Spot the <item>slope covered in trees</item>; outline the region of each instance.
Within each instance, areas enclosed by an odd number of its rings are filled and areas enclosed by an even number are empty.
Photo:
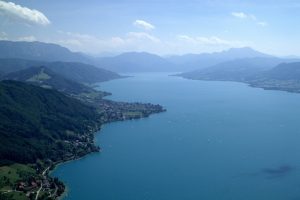
[[[90,130],[96,130],[99,126],[100,116],[93,107],[88,106],[75,99],[66,96],[54,90],[50,90],[14,81],[2,81],[0,84],[0,138],[0,160],[3,162],[8,161],[26,163],[34,162],[38,159],[48,159],[57,160],[61,159],[68,153],[77,153],[73,151],[83,151],[83,149],[71,147],[72,142],[86,140],[91,137]],[[89,146],[90,150],[94,149],[94,146]],[[70,142],[63,142],[66,140]]]

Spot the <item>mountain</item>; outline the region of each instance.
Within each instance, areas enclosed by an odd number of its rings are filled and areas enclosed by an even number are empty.
[[[175,72],[176,70],[176,65],[173,64],[169,62],[165,59],[159,56],[152,54],[144,52],[127,52],[129,53],[124,53],[120,55],[113,57],[99,58],[97,62],[97,66],[100,66],[105,69],[117,72],[171,72],[169,71]]]
[[[177,75],[189,79],[202,80],[225,81],[232,81],[243,82],[248,84],[253,87],[263,88],[269,90],[279,90],[291,92],[295,92],[300,93],[300,61],[293,59],[267,58],[249,58],[245,59],[240,59],[226,62],[215,65],[207,68],[185,73]]]
[[[182,72],[185,72],[199,69],[203,69],[220,63],[228,61],[233,60],[248,58],[254,58],[258,57],[267,58],[273,57],[272,56],[256,51],[248,47],[243,47],[245,48],[232,48],[228,50],[220,52],[211,53],[195,54],[188,54],[180,56],[171,56],[165,59],[174,64],[178,65]]]
[[[300,93],[300,62],[295,62],[291,63],[284,63],[280,64],[272,69],[260,74],[248,81],[248,82],[251,86],[256,87],[262,88],[270,90],[279,90],[291,92],[295,92]]]
[[[55,73],[60,75],[70,80],[82,83],[87,83],[89,84],[99,82],[106,81],[122,77],[116,73],[103,69],[87,64],[82,63],[70,62],[50,62],[30,60],[20,59],[16,59],[10,58],[12,59],[0,59],[0,70],[3,74],[7,74],[13,72],[26,69],[32,67],[45,66]]]
[[[43,66],[40,67],[33,67],[11,73],[2,77],[2,79],[7,80],[12,80],[30,83],[38,86],[46,88],[55,89],[59,91],[70,95],[74,95],[85,94],[95,91],[91,88],[82,84],[67,79],[62,76],[59,75],[52,71],[48,68]]]
[[[120,72],[146,72],[163,71],[167,71],[172,70],[171,63],[160,57],[153,54],[145,53],[125,53],[114,57],[96,58],[80,53],[73,52],[66,48],[56,44],[47,43],[39,42],[26,42],[4,41],[0,41],[0,59],[7,59],[16,58],[26,60],[32,60],[46,62],[62,62],[83,63],[93,65],[113,71]]]
[[[14,72],[36,66],[41,66],[48,62],[40,61],[29,60],[23,59],[8,58],[6,59],[0,59],[0,73],[2,73],[2,75],[8,74],[12,72]]]
[[[275,67],[263,74],[264,77],[269,79],[286,80],[300,80],[300,62],[294,62],[292,63],[282,63]]]
[[[30,60],[48,61],[49,62],[57,61],[74,62],[91,63],[88,57],[83,55],[84,54],[72,52],[68,49],[59,45],[55,44],[39,42],[27,42],[5,41],[0,41],[0,58],[18,58]]]
[[[121,76],[114,72],[109,71],[104,69],[98,68],[92,65],[80,63],[72,62],[52,62],[45,65],[50,68],[53,71],[71,80],[72,80],[83,83],[90,83],[88,84],[94,83],[112,80],[113,79],[121,78]]]
[[[0,41],[0,59],[14,59],[16,58],[26,60],[32,60],[46,62],[60,62],[59,65],[66,62],[77,63],[82,63],[92,65],[112,71],[119,72],[179,72],[185,72],[208,67],[219,63],[237,59],[260,57],[272,57],[270,56],[256,51],[248,47],[242,48],[233,48],[226,51],[213,53],[193,54],[188,54],[180,56],[172,56],[165,58],[160,57],[160,56],[144,52],[130,52],[121,54],[116,56],[96,58],[76,52],[73,52],[66,48],[56,44],[45,43],[41,42],[24,42],[4,41]],[[46,65],[40,62],[38,65],[32,65],[35,66]]]
[[[215,65],[207,68],[194,71],[180,74],[180,76],[191,79],[209,80],[228,81],[244,81],[248,80],[257,75],[272,68],[281,63],[289,60],[284,60],[279,58],[267,57],[262,57],[260,58],[247,58],[234,60],[221,63]]]
[[[93,137],[91,130],[98,130],[100,117],[94,108],[86,105],[75,99],[68,97],[57,91],[42,88],[24,83],[13,81],[0,81],[0,162],[9,162],[29,163],[36,162],[36,159],[50,159],[54,161],[62,159],[67,154],[83,153],[83,151],[92,151],[96,147],[92,145],[84,146],[78,145],[74,149],[76,141],[86,141]]]

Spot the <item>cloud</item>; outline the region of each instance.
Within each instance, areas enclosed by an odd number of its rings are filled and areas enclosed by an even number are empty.
[[[2,1],[0,0],[0,15],[3,15],[9,17],[10,19],[17,20],[21,20],[25,22],[30,23],[41,25],[49,25],[50,23],[49,19],[41,12],[37,10],[26,8],[28,7],[23,7],[12,2],[8,2]]]
[[[151,41],[155,43],[159,43],[161,41],[156,37],[154,36],[144,32],[131,32],[127,34],[129,40],[130,39],[146,40],[147,40]]]
[[[34,36],[30,35],[31,36],[26,36],[20,37],[16,40],[18,41],[23,41],[30,42],[37,41],[37,40]]]
[[[28,42],[37,41],[36,37],[32,35],[26,36],[12,37],[7,34],[7,33],[2,31],[1,33],[0,31],[0,40],[4,40],[17,41],[26,41]]]
[[[221,51],[226,49],[235,47],[235,48],[247,46],[253,46],[253,43],[248,41],[241,41],[215,36],[193,36],[184,33],[180,35],[171,35],[167,37],[158,37],[157,35],[146,32],[129,32],[122,35],[118,35],[109,37],[102,37],[95,35],[71,32],[57,31],[56,36],[50,40],[44,41],[50,43],[56,43],[66,47],[74,51],[79,51],[95,55],[99,55],[99,53],[108,52],[130,52],[134,51],[141,52],[148,52],[161,55],[172,54],[200,53]]]
[[[44,42],[56,43],[60,44],[74,51],[79,51],[96,55],[102,52],[119,52],[142,51],[163,55],[164,54],[178,54],[193,53],[212,52],[219,51],[233,47],[252,46],[251,42],[230,40],[214,36],[210,36],[206,37],[202,36],[193,37],[188,35],[189,34],[176,35],[166,38],[160,38],[147,32],[129,32],[124,35],[104,38],[93,35],[78,33],[58,31],[58,35],[50,41],[46,41]]]
[[[266,22],[260,21],[262,22],[258,22],[257,25],[264,27],[268,26],[268,23]]]
[[[116,36],[108,38],[101,38],[93,35],[76,33],[68,32],[58,31],[59,37],[49,42],[57,43],[67,47],[75,51],[83,51],[89,53],[93,53],[91,54],[107,51],[140,51],[138,50],[145,51],[150,51],[159,46],[161,42],[159,38],[155,37],[155,36],[145,32],[130,32],[122,36]]]
[[[231,14],[232,16],[243,20],[248,19],[252,20],[253,21],[257,22],[256,24],[262,27],[266,27],[268,24],[268,23],[263,21],[259,21],[255,15],[251,14],[247,14],[243,12],[232,12]]]
[[[148,22],[141,20],[137,20],[135,21],[134,21],[133,25],[139,28],[141,28],[147,30],[151,30],[155,29],[155,26]]]
[[[182,41],[188,42],[192,44],[199,45],[221,45],[230,46],[237,42],[225,40],[215,36],[207,37],[192,37],[185,35],[178,35],[178,39]]]
[[[231,15],[237,18],[244,19],[246,19],[248,17],[245,13],[241,12],[232,12]]]
[[[168,47],[164,50],[172,54],[176,54],[197,53],[202,53],[222,51],[227,49],[230,48],[238,48],[248,46],[253,46],[252,42],[248,41],[231,40],[215,36],[190,36],[186,34],[181,34],[183,35],[177,35],[175,39],[176,40],[171,40],[167,43]]]
[[[233,12],[230,14],[234,17],[241,19],[250,19],[255,21],[256,20],[257,20],[256,16],[252,14],[247,14],[243,12]]]

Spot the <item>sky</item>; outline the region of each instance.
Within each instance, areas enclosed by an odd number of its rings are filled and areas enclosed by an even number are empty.
[[[161,55],[168,55],[194,53],[212,52],[248,46],[265,53],[280,56],[300,56],[300,0],[294,0],[210,0],[88,0],[18,0],[6,1],[0,0],[0,40],[25,41],[37,41],[60,44],[74,51],[79,51],[94,55],[105,55],[131,51],[144,51]]]

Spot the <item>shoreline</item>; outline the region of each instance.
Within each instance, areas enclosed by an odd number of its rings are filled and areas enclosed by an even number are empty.
[[[54,178],[54,176],[52,176],[52,173],[61,165],[66,164],[70,162],[83,159],[87,156],[93,153],[100,153],[101,151],[100,147],[99,149],[100,149],[99,151],[95,151],[87,152],[85,155],[71,159],[68,160],[55,163],[52,169],[50,170],[49,171],[47,175],[49,177]],[[70,189],[69,186],[68,186],[62,181],[65,187],[64,192],[59,196],[55,198],[58,200],[62,200],[67,196]],[[101,131],[104,124],[102,124],[99,129],[95,131],[91,131],[93,135],[93,145],[95,145],[95,135],[99,132],[100,135],[100,131]],[[109,123],[111,123],[110,121]]]
[[[245,81],[231,80],[220,80],[204,79],[200,79],[188,78],[183,76],[177,75],[172,75],[175,76],[180,77],[188,80],[199,81],[204,81],[221,82],[231,82],[245,84],[250,87],[253,88],[257,88],[262,89],[266,91],[277,91],[291,93],[296,94],[300,94],[300,87],[298,91],[281,88],[271,87],[265,87],[253,84],[253,83]]]
[[[149,118],[150,116],[154,114],[158,114],[164,112],[166,112],[166,109],[162,109],[162,111],[161,112],[153,113],[148,116],[146,116],[138,118],[131,119],[119,120],[108,122],[105,123],[100,126],[99,130],[95,131],[92,131],[93,137],[93,145],[97,146],[100,149],[99,151],[95,151],[87,152],[85,155],[64,161],[59,162],[55,164],[54,165],[52,170],[51,168],[48,172],[47,176],[53,178],[54,178],[51,174],[61,165],[66,164],[70,162],[79,160],[83,159],[88,156],[94,153],[101,153],[101,148],[98,146],[100,145],[96,145],[96,135],[101,133],[102,127],[107,124],[118,122],[120,122],[132,120],[136,120]],[[68,197],[68,193],[70,190],[69,186],[65,185],[66,184],[62,181],[65,187],[65,189],[63,193],[59,196],[55,198],[58,200],[63,200],[67,195]],[[58,176],[57,178],[59,178]]]

